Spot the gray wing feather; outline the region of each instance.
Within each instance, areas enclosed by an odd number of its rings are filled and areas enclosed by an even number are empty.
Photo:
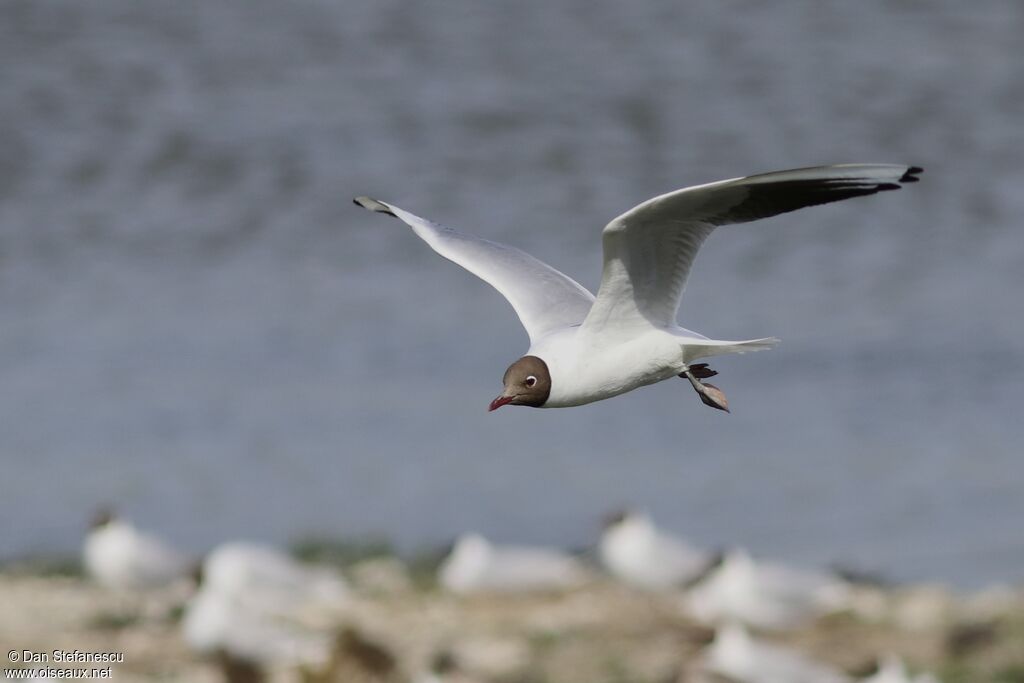
[[[604,269],[597,298],[584,324],[585,329],[603,329],[613,325],[647,324],[662,327],[674,326],[678,308],[693,261],[702,243],[717,226],[752,221],[807,207],[900,188],[902,183],[915,182],[922,169],[913,166],[882,164],[849,164],[790,170],[750,176],[681,189],[648,200],[612,220],[603,230]]]
[[[369,210],[393,216],[408,224],[420,238],[439,254],[456,263],[493,286],[506,298],[515,310],[532,342],[556,329],[580,324],[586,318],[595,297],[578,283],[564,274],[521,250],[498,243],[468,235],[424,219],[392,205],[366,197],[359,197],[354,200],[356,204]]]

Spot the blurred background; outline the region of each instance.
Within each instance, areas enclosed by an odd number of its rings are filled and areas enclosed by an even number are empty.
[[[383,538],[406,550],[433,546],[471,528],[500,540],[578,546],[594,542],[603,513],[625,504],[647,509],[670,529],[708,547],[738,546],[805,564],[841,562],[907,580],[936,579],[963,588],[1024,579],[1024,438],[1023,193],[1024,6],[1014,2],[711,3],[310,1],[305,3],[106,0],[11,0],[0,12],[0,559],[78,552],[89,511],[106,502],[193,552],[235,536],[282,543],[300,536]],[[487,409],[507,364],[526,351],[527,339],[510,307],[490,287],[438,257],[401,225],[352,206],[353,195],[369,194],[466,232],[518,246],[596,289],[601,267],[600,231],[607,220],[650,196],[683,186],[776,169],[841,162],[914,163],[926,169],[921,182],[905,190],[719,230],[701,251],[679,316],[684,326],[718,338],[782,337],[776,351],[715,360],[732,415],[703,408],[686,382],[666,382],[599,404],[567,410]]]

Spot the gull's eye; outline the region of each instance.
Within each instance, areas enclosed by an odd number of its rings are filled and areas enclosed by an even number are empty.
[[[537,381],[537,377],[530,375],[526,377],[525,382],[526,387],[530,388],[534,387]]]

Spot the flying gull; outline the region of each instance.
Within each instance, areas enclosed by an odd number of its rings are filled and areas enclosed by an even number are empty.
[[[435,251],[491,284],[510,302],[530,337],[528,353],[510,365],[503,376],[504,391],[488,405],[491,411],[508,404],[547,408],[577,406],[609,398],[675,376],[686,378],[706,405],[728,412],[728,404],[722,391],[704,380],[718,373],[696,360],[710,356],[767,349],[778,343],[776,337],[737,341],[711,339],[679,326],[675,318],[694,257],[705,239],[718,226],[757,220],[807,207],[900,188],[902,184],[917,181],[921,167],[889,164],[846,164],[773,172],[685,188],[649,199],[609,222],[603,231],[604,270],[596,297],[573,279],[519,249],[468,235],[419,217],[393,205],[361,195],[354,200],[358,206],[401,219]]]

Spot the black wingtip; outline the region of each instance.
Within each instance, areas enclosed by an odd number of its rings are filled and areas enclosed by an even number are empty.
[[[353,203],[365,209],[375,212],[397,217],[386,204],[366,196],[360,196],[353,199]]]
[[[900,183],[918,182],[920,179],[917,175],[923,172],[924,168],[916,166],[911,166],[903,175],[899,181]]]

